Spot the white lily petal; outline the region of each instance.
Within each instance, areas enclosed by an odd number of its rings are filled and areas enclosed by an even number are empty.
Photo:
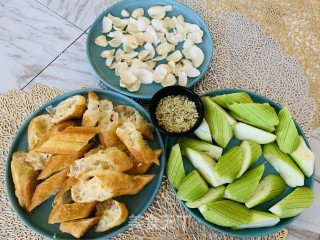
[[[181,15],[180,14],[177,18],[178,22],[180,23],[184,23],[185,21],[183,16]]]
[[[138,52],[134,51],[130,51],[132,52],[126,53],[122,56],[122,59],[127,60],[135,58],[137,55],[138,57]]]
[[[113,63],[108,67],[111,69],[115,69],[120,62],[121,61],[114,60]]]
[[[170,73],[172,73],[174,68],[175,68],[175,62],[171,61],[168,61],[168,63],[166,65],[169,70]]]
[[[129,23],[127,26],[126,30],[128,31],[126,32],[132,33],[130,34],[135,33],[139,32],[138,28],[137,23]]]
[[[159,19],[153,19],[151,20],[151,24],[155,29],[155,30],[159,32],[160,31],[166,31],[163,20]]]
[[[117,61],[121,61],[122,58],[125,52],[120,48],[119,47],[115,53],[115,60]]]
[[[177,34],[173,33],[168,33],[166,36],[168,40],[168,42],[169,42],[176,45],[177,43],[178,45],[178,43],[183,41],[183,35],[180,33]]]
[[[163,19],[165,17],[166,13],[165,11],[162,11],[153,16],[154,19]]]
[[[121,12],[121,16],[126,17],[130,17],[130,15],[129,11],[128,11],[125,9],[124,8]]]
[[[177,50],[175,51],[166,58],[167,60],[168,61],[177,62],[181,60],[183,56],[180,50]]]
[[[123,46],[123,51],[126,53],[128,53],[132,51],[134,49],[132,48],[126,43],[124,43]]]
[[[188,38],[184,41],[183,45],[183,48],[189,48],[195,44],[193,38]]]
[[[154,43],[154,40],[152,34],[148,33],[149,32],[144,32],[144,39],[146,43],[152,43],[150,44]]]
[[[113,56],[106,58],[106,61],[105,62],[106,66],[110,67],[111,66],[113,62],[115,57]]]
[[[149,50],[150,52],[150,58],[154,58],[155,54],[155,50],[153,46],[151,45],[153,44],[147,43],[144,45],[145,50]]]
[[[144,9],[142,8],[138,8],[133,11],[131,16],[136,19],[137,19],[142,16],[144,15]]]
[[[191,57],[190,48],[184,48],[183,50],[182,48],[182,53],[186,59],[191,59]]]
[[[168,11],[172,11],[173,7],[172,5],[167,5],[162,7],[163,11],[168,12]]]
[[[137,26],[139,31],[146,31],[147,27],[151,24],[151,21],[146,17],[142,16],[138,18],[137,22]]]
[[[156,62],[152,60],[147,60],[149,61],[146,61],[147,66],[148,65],[150,69],[154,69],[154,68],[156,64]]]
[[[166,74],[170,73],[170,68],[167,68],[169,67],[165,64],[161,64],[157,66],[155,70],[161,71],[160,72],[164,75],[168,75]]]
[[[105,50],[99,55],[104,58],[112,57],[114,55],[115,51],[115,49],[110,49],[112,50]]]
[[[188,66],[194,67],[193,66],[193,65],[191,61],[186,59],[182,59],[181,62],[183,66],[183,67]]]
[[[167,70],[168,69],[164,66],[162,66],[166,64],[162,64],[158,66],[157,66],[154,71],[153,74],[153,81],[158,82],[156,83],[161,83],[165,78],[168,73]]]
[[[127,63],[125,62],[119,62],[115,68],[115,75],[118,76],[119,76],[119,71],[122,70],[128,70],[129,68]]]
[[[176,79],[174,75],[172,74],[168,74],[165,78],[161,83],[161,84],[163,87],[175,85],[176,81]]]
[[[119,75],[123,82],[129,85],[130,85],[136,82],[137,81],[137,77],[129,70],[125,69],[119,69]]]
[[[157,35],[159,39],[160,42],[163,43],[168,41],[168,38],[167,40],[166,36],[164,32],[158,32]]]
[[[129,84],[125,83],[120,77],[119,85],[120,83],[120,87],[124,88],[128,88],[133,84]]]
[[[158,37],[157,33],[155,31],[153,32],[154,31],[150,32],[150,34],[153,38],[153,42],[156,47],[160,42],[161,42]]]
[[[114,47],[115,48],[119,47],[122,43],[124,36],[122,32],[118,32],[118,33],[113,39],[109,41],[110,46]]]
[[[180,72],[181,74],[182,69],[182,65],[183,64],[179,63],[178,64],[177,63],[173,69],[173,71],[174,75],[179,76]]]
[[[175,45],[173,44],[167,43],[169,42],[165,42],[163,43],[162,43],[156,47],[156,50],[159,55],[169,54],[168,53],[175,50]]]
[[[160,55],[152,59],[154,61],[160,61],[166,58],[167,57],[167,53],[163,55]]]
[[[112,29],[112,21],[111,19],[107,17],[103,17],[102,26],[102,33],[109,33]]]
[[[194,24],[193,24],[185,22],[185,28],[186,28],[188,32],[200,32],[202,31],[200,27],[198,26],[200,25]]]
[[[134,43],[139,46],[143,46],[145,42],[145,34],[143,32],[140,32],[136,33],[132,36],[134,36]]]
[[[115,31],[109,32],[107,36],[111,38],[115,38],[116,37],[120,34],[123,34],[123,31],[121,30],[117,30]]]
[[[178,82],[180,86],[186,86],[187,84],[187,78],[188,78],[186,73],[182,71],[181,73],[180,71],[179,78]]]
[[[162,6],[154,6],[148,9],[148,14],[151,18],[155,18],[160,19],[163,14],[164,14],[164,16],[162,18],[165,16],[165,12],[166,11],[164,11]]]
[[[204,55],[203,51],[197,46],[195,45],[191,47],[189,51],[191,58],[192,63],[195,68],[197,68],[203,63],[204,59]]]
[[[141,50],[138,55],[138,58],[143,61],[146,60],[148,60],[150,57],[150,51],[148,50]]]
[[[121,18],[113,16],[113,15],[109,13],[107,16],[112,22],[113,25],[120,28],[123,27],[127,26],[126,25],[125,22],[123,22]]]
[[[133,92],[138,91],[140,89],[141,83],[139,80],[137,81],[126,89],[128,89],[128,91]]]
[[[102,47],[106,47],[108,44],[108,40],[107,42],[106,36],[102,35],[98,36],[95,40],[95,44],[98,46]]]
[[[130,69],[135,68],[141,68],[141,65],[144,63],[139,59],[137,58],[133,58],[132,60]]]
[[[182,71],[186,73],[187,77],[196,77],[200,75],[200,71],[191,65],[187,65],[183,67],[182,70]]]
[[[191,32],[187,34],[187,39],[191,39],[195,42],[194,43],[198,44],[202,42],[203,41],[202,38],[202,34],[203,36],[202,32]]]
[[[145,69],[131,68],[132,73],[136,76],[139,81],[141,81],[141,83],[146,84],[151,84],[153,82],[152,77],[153,79],[153,75],[152,72],[149,71]]]

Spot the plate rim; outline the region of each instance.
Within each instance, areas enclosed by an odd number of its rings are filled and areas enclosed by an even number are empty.
[[[141,109],[143,111],[143,115],[146,115],[148,122],[151,122],[150,116],[148,112],[141,104],[137,102],[133,99],[120,93],[113,91],[103,89],[93,88],[84,89],[76,90],[68,92],[61,94],[43,104],[28,116],[19,129],[15,135],[10,146],[6,159],[4,178],[5,187],[7,196],[9,201],[8,201],[13,211],[24,224],[33,231],[42,236],[49,239],[56,239],[54,236],[54,232],[48,235],[46,230],[33,225],[33,224],[26,220],[26,218],[20,212],[25,210],[21,208],[19,204],[13,204],[14,201],[18,201],[16,196],[14,186],[11,190],[8,183],[14,185],[11,173],[11,165],[12,155],[17,149],[15,148],[17,140],[20,138],[30,122],[34,117],[40,115],[42,111],[44,111],[46,107],[52,105],[57,101],[62,101],[67,98],[74,95],[79,94],[83,95],[89,92],[93,92],[102,94],[107,97],[112,96],[120,100],[124,101],[128,101],[140,109],[136,109],[141,113]],[[164,146],[164,142],[162,137],[158,129],[154,128],[155,140],[163,150],[163,152],[159,160],[160,160],[159,172],[156,176],[156,186],[153,192],[140,212],[139,215],[144,215],[154,201],[159,191],[163,178],[165,167],[166,152]],[[106,234],[91,238],[89,239],[96,240],[110,238],[115,236],[127,230],[131,226],[129,222],[119,227],[112,232],[105,231]],[[45,201],[47,201],[53,197],[52,195],[51,197]],[[69,236],[75,239],[72,235]]]
[[[90,52],[90,47],[91,41],[90,41],[93,36],[94,30],[93,26],[97,25],[110,9],[117,7],[125,3],[130,2],[135,2],[139,1],[144,2],[144,0],[123,0],[118,2],[104,10],[94,21],[90,27],[86,40],[86,54],[90,67],[92,71],[91,71],[102,84],[119,93],[123,94],[127,96],[145,100],[150,100],[155,92],[144,95],[138,94],[138,92],[133,92],[127,91],[124,87],[123,90],[120,86],[116,87],[111,84],[98,74],[97,67],[93,63]],[[209,53],[208,58],[209,60],[205,63],[203,71],[197,78],[198,79],[193,81],[186,85],[186,87],[190,88],[200,81],[209,68],[212,61],[215,50],[214,45],[214,40],[211,32],[209,27],[202,17],[190,7],[184,4],[177,1],[171,0],[165,0],[161,2],[154,0],[150,0],[147,2],[153,2],[156,4],[158,3],[162,5],[166,3],[171,3],[182,6],[190,10],[202,23],[204,27],[203,32],[209,36],[210,42],[209,40],[211,50]],[[151,84],[155,84],[154,82]]]
[[[228,227],[228,231],[220,228],[226,228],[209,222],[204,219],[201,219],[195,215],[192,210],[186,206],[184,201],[177,199],[187,212],[195,219],[209,228],[213,230],[233,237],[248,238],[265,236],[276,233],[290,224],[297,218],[300,214],[294,217],[283,219],[287,221],[287,223],[285,227],[270,226],[275,228],[275,231],[271,233],[266,231],[262,231],[261,233],[257,234],[251,233],[253,234],[247,234],[249,233],[244,234],[240,233],[240,234],[230,232]],[[266,100],[273,105],[280,109],[284,108],[283,107],[271,99],[260,94],[252,91],[236,88],[226,88],[224,89],[218,89],[207,92],[200,95],[200,97],[204,96],[219,95],[230,93],[245,92],[255,97]],[[310,144],[304,132],[300,126],[297,122],[293,116],[294,122],[298,130],[300,130],[307,145],[310,149]],[[166,155],[169,156],[169,147],[168,147],[170,139],[175,139],[178,137],[169,137],[167,135],[164,141],[165,143]],[[315,173],[310,177],[311,181],[310,188],[313,189],[314,183],[314,179]],[[168,179],[170,185],[171,191],[173,191],[176,198],[176,191]],[[259,229],[268,229],[266,228],[256,228]],[[255,227],[250,229],[255,230]],[[166,168],[167,170],[167,163]]]

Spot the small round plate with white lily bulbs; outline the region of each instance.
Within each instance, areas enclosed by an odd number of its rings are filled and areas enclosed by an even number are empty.
[[[201,17],[188,7],[182,4],[171,0],[157,1],[127,0],[114,5],[102,13],[91,26],[87,40],[87,54],[90,63],[99,80],[112,89],[132,97],[143,99],[151,99],[154,93],[164,87],[175,85],[190,87],[199,81],[209,66],[213,55],[213,40],[209,29]]]

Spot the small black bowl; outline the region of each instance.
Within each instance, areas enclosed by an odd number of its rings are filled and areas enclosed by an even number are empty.
[[[149,106],[149,111],[151,119],[155,127],[161,131],[163,133],[169,136],[180,136],[187,135],[193,132],[198,128],[202,121],[204,116],[204,108],[202,102],[200,98],[195,92],[188,88],[187,87],[179,86],[173,85],[175,86],[164,87],[154,94],[150,101]],[[160,100],[168,96],[179,96],[179,95],[187,98],[193,102],[194,102],[198,113],[198,118],[194,125],[189,129],[187,131],[181,132],[173,132],[167,131],[164,127],[160,126],[156,117],[156,109]]]

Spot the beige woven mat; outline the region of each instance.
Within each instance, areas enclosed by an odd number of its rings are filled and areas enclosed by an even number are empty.
[[[37,84],[29,93],[19,90],[14,90],[10,91],[5,95],[0,95],[0,107],[2,116],[0,123],[1,134],[0,149],[0,226],[0,239],[27,239],[31,240],[44,238],[40,236],[25,226],[17,216],[12,209],[5,192],[4,176],[6,159],[11,143],[16,133],[27,117],[30,114],[46,102],[63,93],[57,89]],[[177,200],[171,190],[168,180],[164,177],[159,191],[153,203],[145,214],[132,220],[134,223],[128,230],[114,238],[119,240],[128,239],[200,239],[220,239],[218,240],[237,239],[216,232],[211,230],[191,217]],[[287,234],[287,230],[283,229],[275,234],[268,236],[257,238],[255,239],[267,240],[272,239],[277,240],[286,239]]]
[[[271,1],[266,2],[248,1],[216,1],[212,2],[191,0],[182,2],[188,5],[200,14],[210,27],[215,44],[214,59],[208,71],[200,82],[195,86],[195,90],[199,93],[221,88],[241,88],[262,94],[282,105],[287,105],[305,132],[309,136],[311,129],[316,126],[319,121],[319,109],[315,103],[319,103],[319,84],[317,80],[319,73],[319,25],[319,2],[312,2],[299,5],[299,1],[289,1],[284,5]],[[5,192],[4,179],[4,172],[6,156],[14,136],[28,115],[42,104],[62,93],[58,90],[37,84],[29,93],[18,90],[8,92],[6,95],[0,95],[0,219],[0,239],[43,239],[23,225],[11,208]],[[215,232],[200,224],[190,217],[173,196],[166,179],[164,179],[160,191],[151,207],[136,224],[117,237],[117,239],[150,239],[235,239]],[[286,229],[273,235],[264,237],[258,239],[286,239]],[[96,7],[99,12],[113,4],[117,1],[104,0]]]
[[[1,111],[0,132],[1,136],[0,149],[0,239],[18,239],[39,240],[45,239],[25,226],[13,211],[6,195],[4,180],[5,164],[7,155],[12,141],[19,128],[28,116],[39,107],[48,101],[63,93],[57,89],[37,84],[29,93],[19,90],[14,90],[10,91],[5,95],[0,95],[0,107]],[[135,239],[211,239],[226,240],[239,238],[230,237],[211,230],[191,217],[177,200],[171,190],[168,180],[164,176],[159,192],[154,201],[146,213],[133,220],[134,224],[129,229],[115,237],[114,240]],[[288,230],[284,229],[270,236],[255,238],[262,240],[277,240],[286,239]]]
[[[260,1],[244,0],[240,1],[228,0],[200,0],[209,12],[212,17],[220,17],[226,13],[234,13],[238,12],[248,20],[258,25],[267,36],[271,36],[280,44],[283,56],[295,58],[303,70],[303,75],[307,77],[309,91],[307,95],[313,98],[317,106],[313,119],[312,128],[320,127],[320,1],[308,0],[300,1],[302,0],[286,1],[276,0]],[[296,80],[293,72],[289,79]],[[287,73],[292,69],[288,69]],[[297,101],[301,100],[297,97]],[[191,0],[197,2],[198,0]]]

